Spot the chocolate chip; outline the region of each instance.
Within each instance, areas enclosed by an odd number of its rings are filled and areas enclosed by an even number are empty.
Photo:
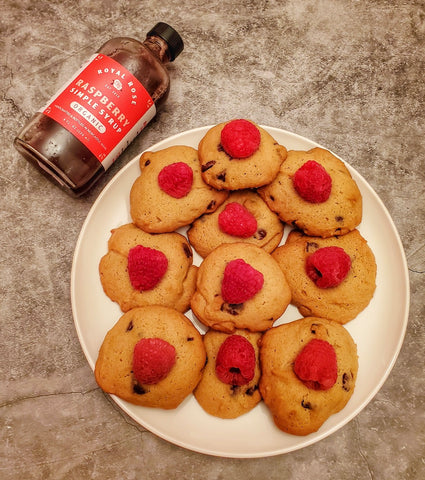
[[[194,339],[194,337],[187,337],[187,341],[193,341]]]
[[[208,204],[207,210],[210,210],[214,208],[216,204],[216,201],[214,200],[212,200],[209,205]]]
[[[306,409],[309,410],[313,409],[312,408],[312,406],[310,402],[303,401],[305,400],[303,399],[301,403],[301,406]]]
[[[236,395],[238,392],[240,387],[237,385],[231,385],[231,391],[232,395]]]
[[[267,234],[266,230],[262,229],[259,229],[254,236],[254,238],[259,239],[257,240],[262,240]]]
[[[152,162],[148,159],[145,163],[144,165],[147,166]]]
[[[344,373],[342,377],[342,387],[346,392],[350,391],[351,387],[350,385],[351,381],[350,375],[346,373]]]
[[[248,388],[245,392],[246,395],[252,396],[255,392],[259,388],[258,385],[254,385],[253,387]]]
[[[206,164],[201,167],[202,172],[204,172],[208,170],[214,166],[216,162],[216,161],[211,160],[213,161],[210,161],[206,163]]]
[[[144,387],[137,383],[134,383],[133,388],[134,393],[142,395],[146,393],[148,392],[144,389]]]
[[[126,331],[130,331],[132,330],[134,325],[133,324],[132,320],[131,320],[128,325]]]
[[[185,254],[187,258],[191,258],[193,255],[191,250],[189,246],[185,243],[183,243],[183,249]]]
[[[221,306],[221,311],[223,311],[235,316],[238,315],[243,308],[244,304],[243,303],[237,304],[223,303]]]
[[[305,247],[306,252],[310,252],[311,250],[315,250],[319,248],[319,245],[315,242],[307,242],[306,245],[306,249]]]
[[[224,171],[222,172],[217,175],[217,179],[221,181],[225,182],[226,176],[226,171]]]

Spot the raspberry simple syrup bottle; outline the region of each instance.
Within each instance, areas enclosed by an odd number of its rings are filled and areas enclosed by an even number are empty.
[[[166,64],[173,61],[183,50],[183,42],[179,34],[167,24],[160,22],[148,32],[144,42],[124,37],[114,38],[106,42],[70,80],[29,121],[15,139],[14,144],[17,149],[26,159],[37,167],[52,181],[74,196],[82,195],[97,181],[135,137],[155,115],[157,107],[165,101],[169,93],[170,79]]]

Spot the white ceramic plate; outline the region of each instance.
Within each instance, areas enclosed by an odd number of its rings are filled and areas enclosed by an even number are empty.
[[[222,420],[205,413],[191,394],[177,409],[169,411],[135,406],[113,396],[117,404],[131,417],[142,426],[167,441],[194,451],[212,455],[239,458],[264,457],[293,451],[317,442],[336,431],[356,416],[376,394],[388,376],[395,362],[402,344],[408,319],[409,285],[405,256],[397,231],[384,205],[369,185],[354,169],[347,165],[362,192],[364,209],[363,220],[359,229],[368,242],[375,255],[377,264],[377,288],[371,303],[359,316],[345,326],[358,345],[359,363],[358,378],[354,394],[345,408],[328,419],[318,432],[302,437],[289,435],[276,428],[268,410],[262,402],[250,412],[236,419]],[[101,193],[89,212],[78,239],[73,260],[71,284],[72,306],[76,330],[83,350],[91,367],[94,368],[99,348],[107,331],[112,327],[122,314],[118,306],[105,296],[98,275],[99,260],[106,252],[111,229],[131,221],[129,213],[129,190],[139,174],[138,155],[115,176]],[[186,145],[197,148],[199,141],[210,127],[201,127],[169,138],[153,146],[148,150],[157,150],[176,145]],[[288,149],[307,150],[319,145],[307,139],[280,129],[265,127],[277,141]],[[291,305],[275,325],[301,318],[297,310]],[[186,314],[199,328],[199,324],[190,311]],[[200,264],[200,257],[195,255],[194,264]]]

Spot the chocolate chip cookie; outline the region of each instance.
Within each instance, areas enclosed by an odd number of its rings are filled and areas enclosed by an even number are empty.
[[[127,224],[112,230],[108,245],[108,251],[101,259],[99,265],[100,278],[105,294],[113,301],[118,303],[124,312],[136,307],[157,304],[172,307],[184,313],[189,307],[190,299],[195,289],[197,268],[193,263],[193,254],[190,245],[185,237],[178,233],[151,234],[143,231],[133,224]]]
[[[258,133],[258,146],[255,150],[251,150],[247,156],[245,151],[243,157],[235,157],[233,151],[228,152],[223,145],[222,132],[226,126],[240,119],[218,124],[210,129],[201,140],[198,146],[198,154],[203,178],[206,183],[219,190],[236,190],[259,187],[270,183],[276,176],[282,163],[285,159],[287,152],[285,147],[281,145],[265,130],[254,123],[246,120]],[[241,136],[240,143],[242,147],[246,144],[248,138]],[[237,131],[231,135],[238,135]]]
[[[266,332],[261,339],[260,356],[262,371],[260,382],[260,391],[264,401],[271,413],[276,426],[285,432],[295,435],[307,435],[318,430],[329,417],[343,409],[353,394],[357,377],[358,367],[357,347],[348,331],[340,324],[324,318],[308,317],[272,328]],[[294,370],[294,366],[299,355],[310,342],[319,341],[324,343],[334,351],[336,362],[336,374],[332,386],[328,388],[322,388],[318,385],[307,383],[298,377]]]
[[[133,404],[164,409],[175,409],[193,391],[201,378],[206,358],[206,354],[201,335],[189,320],[181,313],[171,308],[160,306],[148,306],[133,309],[124,314],[106,335],[101,346],[95,367],[95,377],[98,384],[106,393],[113,394]],[[175,362],[168,374],[157,383],[141,384],[134,376],[133,365],[135,346],[142,339],[160,339],[173,347],[176,353]]]
[[[321,148],[314,148],[308,151],[300,151],[290,150],[287,157],[275,179],[268,185],[257,190],[270,208],[279,215],[282,221],[295,227],[312,236],[328,237],[347,233],[355,228],[360,224],[362,217],[362,198],[360,190],[344,163],[330,152]],[[307,162],[311,162],[324,168],[320,176],[314,171],[306,170],[303,181],[294,184],[294,179],[298,171],[305,166]],[[331,180],[329,195],[321,196],[316,193],[324,193],[323,184],[325,180]],[[308,187],[322,191],[308,195]],[[309,172],[314,177],[308,179]]]
[[[212,213],[227,197],[227,193],[217,191],[203,181],[197,152],[194,148],[187,146],[173,146],[154,152],[146,152],[142,154],[139,162],[141,173],[132,186],[130,193],[130,213],[134,224],[143,230],[150,233],[159,233],[172,232],[181,227],[188,225],[201,215],[205,213]]]
[[[246,329],[252,331],[263,331],[271,327],[274,322],[283,314],[289,304],[291,297],[290,290],[282,270],[272,256],[257,246],[247,243],[241,242],[221,245],[214,250],[203,260],[198,270],[196,289],[191,301],[192,311],[203,324],[216,330],[231,333],[238,329]]]
[[[202,375],[201,380],[195,390],[194,395],[198,402],[206,412],[214,416],[228,419],[238,417],[251,410],[261,401],[261,397],[258,387],[260,377],[259,350],[258,342],[261,337],[261,333],[253,333],[246,330],[236,330],[233,334],[239,337],[243,337],[250,344],[253,354],[252,377],[248,380],[241,382],[236,380],[232,383],[232,379],[227,379],[221,380],[217,374],[216,370],[217,366],[217,356],[223,344],[231,335],[221,332],[216,331],[209,329],[203,338],[207,356],[207,363]],[[237,374],[242,369],[237,366],[237,359],[232,358],[236,365],[229,367]],[[242,360],[245,360],[247,355],[241,352]]]
[[[374,294],[376,286],[376,275],[377,269],[374,255],[367,242],[356,229],[344,235],[326,238],[308,236],[296,230],[291,231],[284,245],[277,248],[272,255],[281,268],[291,289],[292,298],[291,302],[297,307],[303,316],[317,316],[327,318],[343,324],[355,318],[370,302]],[[344,251],[350,259],[351,264],[346,277],[336,286],[326,288],[322,287],[309,277],[307,267],[307,260],[318,250],[331,247],[338,247]],[[319,277],[321,272],[316,272]]]
[[[226,243],[234,243],[242,241],[253,244],[270,253],[278,246],[283,236],[284,226],[276,214],[270,210],[268,206],[255,191],[250,190],[232,191],[227,200],[213,213],[203,215],[192,224],[187,233],[190,242],[193,247],[202,257],[206,257],[213,250],[221,244]]]

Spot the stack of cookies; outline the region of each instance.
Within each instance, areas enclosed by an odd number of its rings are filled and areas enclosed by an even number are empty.
[[[208,130],[196,149],[182,145],[142,154],[139,163],[141,172],[129,192],[132,223],[114,228],[99,267],[100,278],[106,295],[119,305],[124,314],[107,334],[100,350],[95,370],[96,381],[103,390],[138,405],[174,409],[191,393],[209,415],[229,419],[248,413],[263,399],[279,429],[292,434],[305,435],[317,431],[330,415],[341,410],[353,394],[358,370],[357,348],[344,324],[352,320],[369,304],[375,289],[376,267],[373,253],[357,229],[362,219],[362,196],[343,161],[320,147],[306,152],[288,150],[254,122],[238,119],[219,124]],[[301,319],[277,325],[291,303],[298,308]],[[184,314],[189,309],[204,327],[202,334]],[[199,265],[193,265],[193,249],[202,258]],[[282,245],[285,228],[291,230]]]

